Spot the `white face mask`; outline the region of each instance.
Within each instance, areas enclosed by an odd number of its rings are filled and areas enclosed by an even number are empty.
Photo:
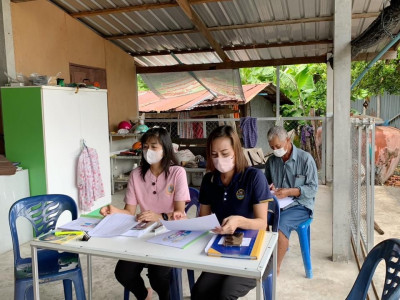
[[[160,162],[163,157],[163,150],[159,150],[155,151],[155,150],[148,149],[143,151],[143,156],[146,161],[151,165]]]
[[[273,152],[276,157],[280,157],[284,156],[287,152],[284,147],[281,148],[273,150]]]
[[[232,156],[233,157],[228,157],[212,158],[214,165],[217,170],[222,173],[226,173],[234,169],[235,165],[234,161],[234,157]]]

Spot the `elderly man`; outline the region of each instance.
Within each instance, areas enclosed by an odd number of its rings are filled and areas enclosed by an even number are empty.
[[[318,176],[315,161],[311,155],[293,145],[285,129],[279,126],[275,126],[268,131],[267,138],[274,155],[267,160],[265,172],[267,179],[270,184],[270,188],[278,199],[281,205],[279,228],[278,246],[277,269],[278,274],[284,256],[289,246],[289,239],[291,231],[297,229],[298,225],[312,217],[314,207],[315,197],[318,187]]]

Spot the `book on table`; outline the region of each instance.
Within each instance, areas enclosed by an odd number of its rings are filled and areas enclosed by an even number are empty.
[[[59,244],[63,244],[68,242],[72,240],[81,239],[84,234],[83,232],[79,234],[63,235],[56,235],[55,232],[57,231],[50,231],[50,232],[43,234],[36,238],[36,240],[49,242],[52,243]]]
[[[243,232],[243,237],[242,242],[240,246],[224,246],[224,235],[214,235],[209,242],[204,251],[210,256],[221,257],[225,257],[245,259],[249,259],[254,260],[259,258],[265,235],[265,230],[238,230],[235,232]]]

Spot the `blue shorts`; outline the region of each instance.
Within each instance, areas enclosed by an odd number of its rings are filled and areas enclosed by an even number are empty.
[[[311,210],[301,205],[297,205],[297,206],[292,207],[285,210],[281,210],[280,213],[279,226],[279,230],[289,239],[292,230],[296,230],[299,225],[309,219],[311,214]]]

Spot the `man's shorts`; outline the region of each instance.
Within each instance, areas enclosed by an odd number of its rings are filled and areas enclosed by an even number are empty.
[[[285,210],[281,210],[280,213],[279,226],[279,230],[289,239],[292,230],[296,230],[299,225],[309,219],[311,214],[311,210],[301,205],[297,205],[297,206],[292,207]]]

